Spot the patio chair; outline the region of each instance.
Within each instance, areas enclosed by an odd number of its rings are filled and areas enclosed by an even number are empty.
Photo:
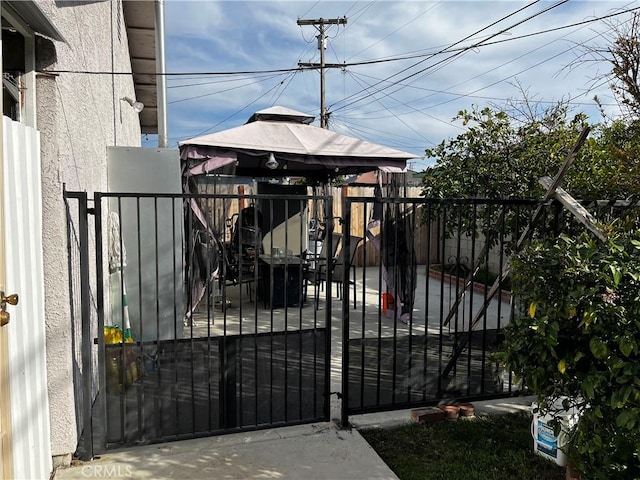
[[[349,258],[349,263],[351,272],[349,272],[347,289],[350,285],[354,285],[354,296],[353,294],[354,309],[357,308],[357,303],[356,298],[357,294],[356,285],[356,274],[354,262],[355,256],[358,248],[363,239],[362,237],[350,236],[349,252],[346,252],[344,248],[342,250],[338,260],[333,269],[332,274],[332,281],[336,283],[338,288],[338,295],[340,299],[342,298],[344,285],[343,286],[345,258]],[[348,253],[348,257],[344,256]]]
[[[327,239],[323,242],[321,250],[319,255],[306,255],[305,258],[309,263],[309,267],[304,271],[303,278],[304,283],[303,292],[304,301],[306,301],[308,284],[311,283],[315,286],[315,302],[317,308],[319,301],[319,296],[320,286],[326,281],[328,268],[333,268],[338,250],[343,236],[339,233],[332,233],[332,249],[329,253]]]

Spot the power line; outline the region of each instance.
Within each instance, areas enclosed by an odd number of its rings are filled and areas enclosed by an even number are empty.
[[[454,96],[458,98],[475,98],[483,100],[502,101],[511,101],[518,102],[521,100],[509,98],[475,95],[468,93],[453,92],[449,90],[440,90],[423,87],[411,84],[401,84],[403,87],[430,92],[437,94]],[[379,82],[380,78],[374,77],[360,73],[356,74],[355,72],[349,71],[350,76],[370,78]],[[581,105],[588,106],[594,105],[592,102],[575,102],[571,101],[569,104],[579,106]],[[554,104],[557,101],[551,101],[539,100],[538,103]],[[612,104],[604,103],[605,106],[616,106],[616,104]],[[422,97],[415,100],[423,100],[429,97]],[[367,117],[370,118],[389,118],[387,117]],[[484,74],[480,74],[473,78],[476,78]],[[375,113],[375,111],[369,113]]]
[[[450,56],[423,69],[413,73],[389,85],[380,88],[374,93],[356,99],[336,109],[340,110],[363,100],[371,96],[391,87],[395,84],[413,77],[417,75],[455,58],[484,43],[485,40],[482,41]],[[534,14],[490,36],[489,39],[499,35],[519,25],[528,21],[561,5],[568,2],[570,0],[561,0],[561,1]],[[539,1],[539,0],[529,4],[485,27],[473,34],[451,45],[453,46],[463,41],[512,16]],[[399,72],[384,79],[385,82],[398,75],[428,60],[424,59],[411,66],[404,69]],[[348,99],[356,97],[364,92],[360,91],[346,98]]]
[[[622,11],[583,21],[504,39],[487,42],[478,43],[468,47],[451,48],[451,46],[437,51],[438,52],[370,60],[357,62],[347,62],[340,64],[327,64],[327,67],[337,67],[342,68],[400,61],[422,58],[428,59],[444,53],[463,52],[476,48],[480,48],[518,40],[573,27],[608,19],[616,16],[640,10],[640,6]],[[283,73],[289,73],[316,69],[316,67],[293,67],[292,68],[234,71],[211,71],[189,72],[137,72],[129,71],[125,72],[105,71],[73,70],[40,70],[36,73],[51,74],[74,74],[97,75],[123,75],[127,76],[136,75],[154,76],[206,78],[212,76],[226,76]],[[468,39],[467,38],[455,43],[457,44]],[[487,38],[493,38],[497,35],[491,35]]]
[[[236,78],[232,77],[227,79],[212,80],[205,82],[193,83],[187,84],[171,85],[166,88],[171,89],[177,89],[181,88],[194,87],[208,85],[213,85],[217,84],[238,82],[245,79],[243,78]],[[278,75],[266,74],[260,76],[248,77],[246,78],[265,78],[263,77],[273,78]],[[208,78],[207,76],[202,78]]]
[[[405,121],[395,114],[385,105],[379,100],[377,100],[379,104],[385,108],[395,118],[417,135],[424,140],[429,143],[433,143],[412,127],[405,122]],[[406,104],[398,101],[393,99],[404,106],[409,106]],[[428,115],[429,116],[436,120],[442,121],[436,117]],[[358,80],[354,78],[355,82],[359,84]]]
[[[560,39],[556,39],[551,42],[536,48],[528,52],[506,62],[500,65],[457,84],[449,88],[454,88],[467,82],[480,77],[486,74],[496,70],[514,61],[532,53],[541,49],[559,40]],[[443,91],[434,91],[427,88],[414,86],[416,85],[399,83],[398,85],[401,85],[406,88],[421,89],[419,90],[433,91],[434,93],[421,98],[414,100],[424,100],[438,93],[451,95],[455,95],[457,98],[469,96],[474,96],[469,94],[461,94]],[[436,105],[432,105],[424,108],[432,108],[436,106],[439,106],[445,103],[448,103],[456,99],[452,99],[440,103]],[[483,88],[484,89],[513,77],[510,76]],[[478,97],[494,100],[503,100],[505,101],[509,99],[501,99],[486,97]],[[581,43],[583,44],[597,37],[597,35]],[[593,105],[590,103],[580,103],[583,105]],[[387,95],[390,95],[400,90],[398,89]],[[562,53],[565,53],[571,50],[570,48]],[[514,75],[522,74],[524,70]],[[578,104],[578,102],[569,102],[573,104]],[[535,65],[539,65],[544,62],[539,63]],[[556,103],[554,102],[545,102],[548,103]],[[565,36],[560,38],[567,37]]]
[[[356,62],[352,62],[336,65],[336,67],[347,67],[360,66],[401,61],[427,57],[430,58],[445,52],[460,52],[475,48],[490,46],[527,38],[587,24],[596,22],[639,10],[640,7],[635,7],[630,9],[599,17],[570,24],[538,31],[493,41],[467,47],[451,48],[444,48],[435,52],[425,53],[368,60]],[[496,35],[490,35],[491,39]]]
[[[205,134],[234,117],[264,97],[271,92],[279,87],[283,82],[279,82],[271,88],[257,97],[255,99],[248,103],[243,107],[207,129],[197,134],[192,137],[186,137],[188,138],[192,138],[200,136]]]
[[[195,96],[179,99],[168,102],[168,104],[173,104],[191,100],[197,99],[228,92],[266,81],[279,75],[273,75],[271,76],[254,81],[232,87],[214,92],[212,92]],[[284,80],[280,83],[284,82]]]
[[[377,41],[371,44],[367,47],[359,52],[348,58],[353,58],[357,56],[378,44],[385,40],[391,36],[417,20],[444,2],[441,0],[439,2],[431,6],[421,13],[413,18],[413,19],[405,23]]]
[[[418,109],[412,106],[405,102],[403,102],[395,98],[391,97],[395,102],[408,108],[415,113],[418,113],[422,115],[447,125],[447,126],[451,126],[451,123],[441,119],[435,116]],[[384,110],[388,111],[393,114],[391,115],[404,123],[404,121],[400,120],[399,116],[393,113],[385,106],[378,99],[378,103],[383,106]],[[355,77],[353,77],[355,82],[361,85]],[[463,130],[465,129],[456,125],[454,126]],[[417,135],[421,136],[420,134]]]

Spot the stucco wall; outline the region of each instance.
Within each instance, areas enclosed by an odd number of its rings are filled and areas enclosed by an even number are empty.
[[[137,116],[127,103],[119,101],[124,96],[135,97],[132,79],[124,75],[112,75],[108,72],[127,72],[131,70],[125,29],[120,2],[65,2],[50,0],[39,0],[40,6],[66,39],[67,44],[38,39],[37,71],[60,70],[107,72],[102,74],[64,73],[37,76],[37,127],[41,131],[43,212],[43,230],[47,350],[52,452],[54,456],[67,455],[75,451],[77,445],[76,414],[74,403],[73,370],[80,360],[73,348],[74,335],[79,335],[80,318],[72,318],[70,285],[78,276],[77,266],[69,267],[65,204],[63,198],[63,188],[91,192],[107,190],[106,146],[140,146],[140,129]]]

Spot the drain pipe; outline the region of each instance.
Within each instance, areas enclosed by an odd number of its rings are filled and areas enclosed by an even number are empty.
[[[168,148],[167,104],[166,91],[166,85],[165,38],[165,29],[164,0],[155,0],[155,28],[156,36],[155,40],[156,68],[157,111],[158,133],[158,148]]]

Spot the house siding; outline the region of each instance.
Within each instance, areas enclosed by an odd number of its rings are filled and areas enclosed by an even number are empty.
[[[62,189],[92,192],[107,190],[107,146],[140,146],[140,128],[137,114],[119,98],[135,96],[132,78],[127,75],[113,75],[107,72],[129,72],[131,68],[121,2],[57,2],[53,0],[39,0],[38,4],[66,39],[66,43],[54,42],[39,37],[37,43],[37,68],[39,72],[50,70],[105,72],[97,75],[78,73],[39,74],[37,80],[37,126],[41,134],[43,214],[43,244],[48,383],[50,410],[52,456],[68,461],[77,446],[81,411],[77,411],[74,390],[74,371],[81,374],[79,310],[73,307],[79,299],[71,297],[71,285],[79,276],[79,266],[69,261],[69,251],[77,247],[67,241],[67,215]]]

